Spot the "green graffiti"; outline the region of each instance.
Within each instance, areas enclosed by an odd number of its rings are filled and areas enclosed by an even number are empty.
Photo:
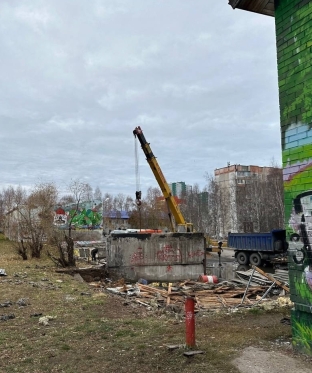
[[[84,209],[81,211],[76,212],[75,210],[71,210],[69,213],[72,219],[72,224],[78,227],[87,226],[93,226],[100,225],[102,221],[102,216],[100,213],[90,210],[92,209],[85,210],[87,209]]]
[[[285,219],[288,226],[291,215],[293,211],[293,201],[297,196],[299,194],[303,191],[307,190],[312,189],[312,165],[310,166],[306,166],[302,172],[294,173],[289,181],[284,181],[284,188],[285,210]],[[306,186],[310,185],[309,189]]]
[[[298,295],[301,299],[302,297],[302,301],[308,304],[312,304],[312,293],[310,288],[308,284],[307,285],[306,272],[302,272],[300,281],[297,277],[296,281],[294,281],[295,289],[298,298]]]
[[[275,10],[278,63],[279,81],[280,110],[282,131],[282,145],[285,150],[287,142],[286,132],[292,124],[305,123],[310,130],[312,126],[312,56],[311,52],[312,46],[312,30],[311,25],[312,8],[309,3],[304,4],[299,0],[291,0],[291,2],[285,0],[278,3]]]
[[[292,313],[293,347],[299,351],[312,355],[312,315],[309,311],[312,304],[312,257],[311,253],[312,235],[312,115],[312,32],[311,24],[312,8],[309,3],[298,0],[281,0],[275,4],[275,12],[277,47],[281,127],[285,210],[285,223],[289,245],[289,264],[291,268],[289,274],[291,298],[295,303],[295,309]]]
[[[294,347],[298,350],[303,351],[303,352],[311,355],[312,349],[312,324],[306,321],[305,323],[303,320],[298,321],[293,318],[292,319],[292,328],[293,332],[292,341]]]

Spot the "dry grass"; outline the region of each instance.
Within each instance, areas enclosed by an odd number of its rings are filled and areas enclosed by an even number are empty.
[[[15,318],[0,322],[0,372],[7,373],[16,372],[31,373],[63,372],[67,373],[98,372],[120,373],[125,372],[201,372],[205,371],[234,373],[239,371],[231,364],[231,359],[247,346],[260,346],[266,349],[282,350],[289,354],[292,349],[276,341],[290,341],[291,335],[290,326],[280,323],[281,318],[289,314],[289,310],[283,310],[266,313],[262,311],[246,312],[230,314],[208,314],[196,315],[196,348],[205,352],[190,358],[183,357],[184,347],[170,352],[166,346],[172,344],[185,344],[184,322],[173,315],[164,313],[156,315],[147,311],[142,307],[131,304],[125,305],[124,299],[91,289],[88,284],[79,282],[69,275],[56,273],[52,262],[44,257],[39,260],[22,261],[14,252],[10,242],[1,240],[0,245],[0,268],[4,268],[9,276],[0,277],[0,305],[8,301],[12,303],[11,307],[0,307],[0,316],[14,314]],[[49,315],[56,317],[46,326],[39,324],[39,317],[33,314]],[[22,298],[26,300],[27,305],[21,308],[17,303]]]

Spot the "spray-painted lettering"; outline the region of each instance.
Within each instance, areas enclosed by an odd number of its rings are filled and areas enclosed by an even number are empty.
[[[139,247],[136,252],[133,253],[130,259],[130,263],[133,264],[144,264],[144,256],[143,249],[140,247]]]
[[[175,249],[170,245],[164,245],[162,249],[157,252],[157,260],[163,262],[176,262],[181,261],[182,257],[182,255],[180,249]]]
[[[197,251],[193,251],[188,253],[188,258],[196,258],[204,256],[204,251],[203,251],[199,249]]]

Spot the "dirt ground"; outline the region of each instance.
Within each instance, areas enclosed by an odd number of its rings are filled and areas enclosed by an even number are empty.
[[[136,302],[135,298],[113,295],[102,288],[93,286],[72,276],[58,272],[48,259],[22,261],[12,253],[12,249],[7,242],[0,243],[0,267],[6,270],[8,276],[0,276],[0,315],[13,316],[0,322],[0,373],[99,373],[104,371],[108,373],[159,372],[195,373],[211,371],[215,373],[311,373],[312,359],[294,352],[291,343],[291,326],[280,321],[290,316],[290,309],[285,308],[266,311],[261,309],[225,310],[221,312],[207,312],[201,311],[196,314],[196,349],[203,352],[190,358],[183,354],[191,349],[185,347],[185,320],[184,309],[174,310],[166,307],[149,309]],[[46,326],[40,323],[40,317],[49,315],[53,317]],[[181,347],[171,351],[168,346],[177,345]]]

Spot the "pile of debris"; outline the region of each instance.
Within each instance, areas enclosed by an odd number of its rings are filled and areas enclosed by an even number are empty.
[[[188,280],[178,283],[152,283],[148,285],[145,281],[140,281],[135,284],[126,284],[122,280],[117,283],[103,286],[103,290],[127,298],[127,301],[134,302],[151,309],[160,309],[168,307],[175,309],[183,309],[186,297],[193,297],[195,301],[195,312],[202,310],[216,310],[243,307],[252,307],[268,301],[267,297],[272,296],[284,295],[288,288],[285,284],[276,279],[270,280],[261,273],[261,285],[251,281],[254,273],[249,273],[245,276],[250,278],[246,284],[234,281],[224,281],[217,284],[212,284]]]

